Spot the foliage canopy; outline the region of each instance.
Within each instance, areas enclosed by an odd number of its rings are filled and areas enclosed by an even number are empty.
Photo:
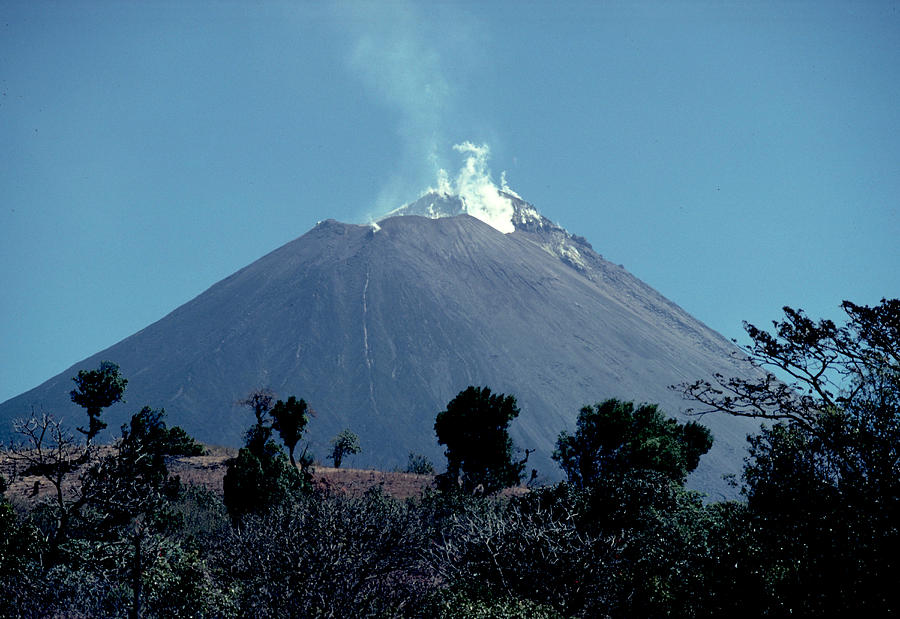
[[[467,494],[479,488],[489,494],[520,483],[525,462],[516,462],[513,458],[513,443],[508,433],[509,423],[520,414],[514,395],[493,394],[489,388],[469,386],[448,403],[446,410],[438,413],[434,426],[439,444],[446,446],[447,470],[440,479],[444,488],[452,488],[456,483]]]
[[[359,437],[348,428],[341,431],[331,442],[332,447],[332,451],[329,457],[334,461],[335,468],[340,468],[345,455],[351,455],[360,453],[361,449]]]
[[[711,448],[712,440],[709,430],[694,421],[683,424],[667,417],[653,404],[643,404],[635,408],[633,403],[610,399],[594,405],[582,407],[577,420],[577,428],[574,434],[560,433],[553,457],[560,465],[571,483],[578,487],[594,486],[602,477],[619,479],[626,475],[649,471],[660,473],[672,481],[683,485],[687,475],[697,467],[701,456]]]
[[[89,444],[97,434],[107,427],[106,423],[99,418],[102,410],[121,400],[128,382],[121,374],[118,365],[109,361],[102,361],[97,370],[80,370],[73,380],[77,387],[70,392],[72,402],[86,409],[89,419],[87,428],[78,428],[78,431],[86,435],[86,439]]]
[[[291,396],[285,401],[278,400],[272,408],[271,412],[273,429],[277,431],[288,450],[289,458],[293,467],[297,466],[294,454],[297,445],[301,439],[308,423],[311,410],[304,399],[297,400],[295,396]]]
[[[774,421],[750,439],[750,455],[743,476],[749,516],[758,533],[760,572],[769,576],[768,586],[781,613],[816,615],[866,610],[877,615],[898,607],[891,576],[900,570],[894,549],[900,547],[900,534],[895,524],[900,521],[900,456],[896,450],[900,442],[900,299],[884,300],[874,308],[844,301],[847,324],[839,326],[830,320],[813,321],[801,310],[785,307],[783,321],[774,321],[772,333],[745,323],[752,344],[745,349],[751,362],[764,369],[776,369],[790,380],[782,383],[770,372],[758,380],[718,377],[714,383],[700,381],[682,386],[686,394],[704,406],[699,412],[719,412]]]
[[[17,424],[25,443],[4,452],[15,491],[0,492],[0,616],[259,617],[357,616],[362,617],[551,617],[892,616],[900,610],[897,586],[900,416],[900,303],[884,300],[877,308],[845,303],[846,325],[810,320],[799,310],[789,310],[771,334],[748,325],[750,357],[761,366],[774,365],[794,381],[725,379],[682,386],[709,410],[758,417],[767,422],[751,440],[743,480],[745,501],[705,502],[681,483],[709,446],[710,435],[699,426],[666,420],[654,406],[608,400],[582,409],[576,431],[560,435],[557,459],[571,480],[501,497],[473,492],[481,483],[488,492],[521,477],[521,463],[514,463],[507,427],[518,413],[514,398],[471,387],[452,400],[434,423],[448,451],[448,481],[470,492],[427,492],[411,500],[397,500],[374,488],[361,495],[306,486],[273,438],[273,398],[247,398],[255,419],[245,445],[229,465],[225,499],[200,487],[184,487],[167,470],[174,453],[197,453],[198,445],[180,429],[166,427],[163,411],[145,407],[133,416],[112,447],[81,442],[48,413]],[[23,476],[37,476],[53,490],[47,500],[25,503],[20,494]],[[299,400],[283,403],[296,411]]]

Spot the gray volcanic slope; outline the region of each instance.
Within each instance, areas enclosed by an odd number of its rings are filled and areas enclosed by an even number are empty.
[[[67,400],[73,374],[107,359],[118,363],[129,380],[127,403],[114,406],[105,414],[112,430],[143,405],[166,408],[170,424],[178,424],[206,443],[236,445],[253,416],[235,403],[257,387],[270,387],[282,399],[293,394],[306,399],[317,412],[308,429],[313,451],[324,459],[330,438],[347,426],[360,435],[364,452],[351,464],[390,467],[404,464],[409,450],[428,454],[438,465],[443,460],[433,432],[434,415],[470,383],[517,396],[523,414],[513,423],[513,437],[519,447],[536,449],[529,462],[546,478],[559,478],[559,470],[549,458],[559,431],[572,428],[580,406],[610,397],[657,402],[672,415],[688,405],[667,386],[721,372],[732,376],[751,371],[734,358],[735,347],[624,270],[600,258],[585,241],[558,228],[516,199],[517,231],[506,235],[468,215],[437,219],[414,216],[390,217],[377,228],[329,221],[244,268],[150,326],[29,391],[0,405],[0,422],[7,433],[12,418],[24,416],[34,406],[66,418],[73,426],[82,422],[82,412]],[[715,446],[690,481],[692,486],[715,494],[729,493],[720,475],[739,471],[752,421],[712,416],[703,419],[715,435]]]

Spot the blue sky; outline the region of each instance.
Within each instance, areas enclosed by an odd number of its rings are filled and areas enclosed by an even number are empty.
[[[490,170],[543,213],[728,337],[742,337],[741,320],[767,325],[785,304],[837,318],[841,299],[870,304],[900,294],[897,241],[900,224],[900,2],[374,2],[370,3],[220,2],[22,2],[0,1],[0,393],[2,402],[150,324],[229,274],[329,218],[356,223],[417,197],[443,168],[453,173],[463,162],[452,146],[463,141],[490,145]]]

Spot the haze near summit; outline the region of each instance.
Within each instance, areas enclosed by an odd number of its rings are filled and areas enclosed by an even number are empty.
[[[349,65],[376,102],[393,110],[397,121],[396,133],[402,147],[395,173],[385,181],[376,197],[374,219],[413,201],[428,191],[459,195],[468,213],[504,232],[512,232],[512,204],[498,193],[499,188],[509,191],[504,179],[499,187],[494,183],[488,166],[490,147],[477,135],[472,142],[467,136],[456,135],[457,129],[446,129],[457,124],[460,88],[447,75],[442,54],[426,38],[427,29],[418,12],[420,8],[412,4],[399,2],[379,6],[355,4],[346,10],[359,14],[351,22],[359,26],[349,59]],[[466,30],[464,20],[454,18],[446,23],[443,40],[456,41],[458,45],[454,60],[465,65],[469,56],[466,52],[474,35]],[[449,158],[453,150],[464,157],[459,172],[451,176],[448,160],[456,165],[456,157]],[[458,67],[455,75],[466,74],[465,67]]]

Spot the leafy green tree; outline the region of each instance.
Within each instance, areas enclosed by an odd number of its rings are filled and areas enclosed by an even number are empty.
[[[329,457],[334,461],[335,468],[340,468],[345,455],[352,455],[360,453],[361,449],[358,436],[349,429],[344,429],[331,441],[332,451]]]
[[[227,509],[234,520],[238,520],[246,514],[264,512],[271,507],[290,500],[306,487],[304,480],[297,469],[291,466],[287,458],[274,442],[267,443],[274,448],[263,453],[262,457],[258,457],[245,447],[240,449],[237,457],[228,461],[227,470],[223,482],[224,498]]]
[[[168,429],[165,439],[166,445],[166,450],[170,455],[191,456],[198,456],[206,454],[206,449],[182,428],[177,425]]]
[[[716,412],[775,421],[750,440],[750,456],[743,476],[751,529],[759,549],[755,557],[773,595],[770,614],[811,616],[866,613],[883,617],[900,611],[900,599],[893,577],[900,569],[895,549],[900,547],[900,478],[897,474],[897,446],[900,442],[900,299],[884,300],[874,308],[843,302],[847,323],[840,326],[829,320],[813,321],[803,311],[784,307],[785,319],[773,322],[773,333],[744,324],[752,343],[745,349],[751,362],[764,369],[777,369],[787,382],[781,381],[769,372],[755,380],[718,376],[714,382],[700,381],[682,386],[686,394],[702,404],[701,413]]]
[[[243,403],[253,410],[256,422],[245,434],[245,446],[239,450],[238,456],[227,461],[227,470],[223,480],[224,500],[229,513],[235,521],[250,513],[262,512],[273,506],[290,500],[301,491],[309,489],[310,480],[308,474],[301,474],[285,455],[280,446],[271,439],[273,428],[270,421],[270,414],[274,397],[268,391],[258,391],[251,394]]]
[[[100,417],[102,410],[117,402],[121,401],[128,381],[121,376],[118,365],[109,361],[102,361],[97,370],[81,370],[73,380],[76,384],[76,388],[70,392],[71,400],[76,404],[86,409],[89,419],[87,428],[78,428],[79,432],[85,434],[87,445],[108,425]]]
[[[561,522],[547,521],[548,533],[562,530],[561,525],[571,528],[571,544],[559,548],[557,557],[545,551],[524,552],[520,565],[508,571],[520,578],[530,575],[519,593],[538,602],[549,603],[566,616],[704,616],[705,608],[732,609],[720,599],[728,600],[733,589],[705,577],[715,571],[717,546],[710,534],[722,519],[714,518],[697,494],[684,490],[685,477],[695,468],[712,443],[709,431],[695,422],[683,424],[668,418],[654,405],[639,405],[612,399],[581,409],[574,433],[561,432],[554,456],[568,476],[568,483],[534,492],[515,501],[529,518],[543,518],[558,512]],[[489,544],[499,563],[502,557],[499,539]]]
[[[626,475],[644,471],[654,471],[679,484],[684,484],[687,475],[697,467],[701,456],[709,450],[713,440],[708,429],[695,422],[683,424],[667,417],[653,404],[642,404],[636,408],[632,402],[623,402],[613,398],[592,406],[584,406],[579,413],[575,434],[561,432],[553,458],[558,462],[572,484],[578,487],[593,486],[604,477],[619,479]]]
[[[446,445],[447,471],[439,476],[438,483],[443,489],[451,489],[457,485],[466,493],[472,493],[479,487],[486,493],[492,493],[521,483],[525,463],[513,461],[513,443],[508,433],[508,424],[520,414],[514,395],[492,394],[490,389],[470,386],[448,403],[447,408],[436,416],[435,429],[439,444]]]
[[[297,400],[295,396],[290,396],[286,402],[278,400],[270,411],[273,421],[273,427],[278,433],[288,449],[289,457],[292,466],[297,466],[294,455],[295,447],[301,439],[309,419],[310,410],[304,399]]]

